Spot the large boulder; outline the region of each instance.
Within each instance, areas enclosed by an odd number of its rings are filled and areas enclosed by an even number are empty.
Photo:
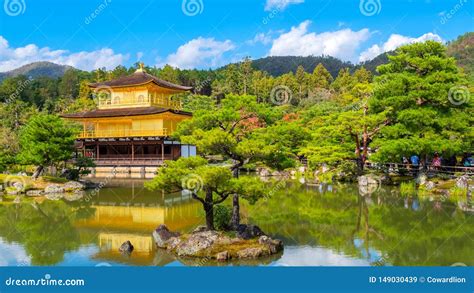
[[[67,181],[63,186],[64,190],[67,192],[80,192],[86,188],[86,187],[83,183],[75,181]]]
[[[204,232],[196,233],[192,234],[185,240],[180,243],[176,248],[176,253],[180,256],[198,256],[200,252],[209,248],[210,248],[219,237],[219,234],[215,231],[206,231]]]
[[[244,239],[249,239],[254,238],[265,235],[265,234],[258,226],[254,225],[249,225],[241,224],[237,227],[236,231],[238,237]]]
[[[60,185],[56,184],[48,184],[44,190],[44,193],[49,194],[54,194],[63,193],[65,192],[64,188]]]
[[[119,252],[126,254],[130,254],[134,249],[134,247],[131,242],[127,240],[119,247]]]
[[[249,247],[251,248],[247,248],[237,251],[237,257],[240,259],[256,258],[264,256],[270,254],[262,247]]]
[[[267,246],[272,254],[277,253],[277,252],[282,250],[283,248],[283,244],[281,240],[275,240],[265,235],[261,236],[260,235],[259,241],[258,239],[259,244]]]
[[[169,240],[174,237],[178,237],[180,234],[177,232],[170,232],[166,225],[162,224],[157,227],[153,232],[153,238],[157,247],[162,248],[166,248],[167,244],[165,243]]]
[[[182,241],[180,237],[172,237],[167,241],[165,242],[166,248],[166,249],[171,250],[175,250],[176,248]]]

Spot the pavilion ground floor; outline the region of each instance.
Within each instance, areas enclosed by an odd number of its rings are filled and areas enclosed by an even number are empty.
[[[111,139],[81,140],[76,142],[76,149],[77,155],[81,154],[94,160],[96,167],[92,168],[90,176],[95,177],[106,177],[135,178],[149,178],[154,176],[158,168],[167,160],[175,160],[181,157],[187,157],[196,155],[196,150],[195,146],[182,144],[178,142],[164,139],[134,139]]]

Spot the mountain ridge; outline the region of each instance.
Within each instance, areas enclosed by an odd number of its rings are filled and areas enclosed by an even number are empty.
[[[361,67],[364,67],[375,75],[377,66],[388,62],[388,56],[395,53],[393,51],[383,53],[372,59],[359,64],[353,64],[347,61],[343,61],[337,58],[330,56],[270,56],[252,60],[252,66],[254,69],[264,71],[275,77],[291,72],[295,73],[299,65],[302,65],[306,72],[312,73],[315,67],[320,63],[329,71],[334,78],[338,75],[339,71],[344,68],[349,68],[352,72]],[[469,32],[459,36],[457,39],[446,44],[447,51],[448,55],[455,58],[459,66],[463,68],[468,76],[474,80],[474,32]],[[14,77],[20,75],[24,75],[28,77],[34,78],[42,76],[53,78],[62,77],[67,70],[71,69],[80,70],[71,66],[58,64],[47,61],[40,61],[24,65],[18,68],[5,72],[0,72],[0,81],[8,77]],[[223,69],[231,63],[215,70]]]

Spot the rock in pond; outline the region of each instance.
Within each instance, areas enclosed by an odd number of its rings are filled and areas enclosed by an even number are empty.
[[[266,234],[257,226],[255,225],[250,225],[240,224],[237,229],[237,236],[243,239],[248,239],[255,238],[261,236]]]
[[[80,182],[74,181],[67,181],[63,186],[65,192],[79,192],[85,189],[86,187],[85,185]]]
[[[467,188],[468,186],[468,182],[469,178],[467,174],[466,175],[462,175],[462,176],[456,179],[456,187],[461,188]]]
[[[261,247],[248,247],[250,248],[246,248],[239,251],[237,251],[237,256],[239,259],[252,258],[256,258],[264,256],[269,255],[269,253],[266,253],[264,249]]]
[[[281,241],[272,239],[264,234],[261,229],[254,225],[239,225],[241,236],[251,237],[247,239],[240,237],[237,231],[220,231],[208,230],[204,227],[200,227],[189,233],[177,236],[178,234],[169,231],[164,225],[160,225],[152,234],[159,247],[164,248],[183,260],[191,258],[203,259],[207,261],[212,259],[219,262],[228,261],[232,259],[254,259],[260,257],[267,257],[271,255],[276,254],[283,249],[283,245]]]
[[[64,194],[62,193],[49,193],[45,194],[45,197],[49,200],[59,200],[63,198]]]
[[[377,185],[379,184],[379,179],[372,176],[359,176],[358,179],[359,186]]]
[[[154,230],[152,235],[154,240],[157,247],[162,248],[166,248],[167,243],[166,242],[171,239],[171,238],[180,236],[180,233],[176,232],[170,232],[166,225],[162,224],[163,225],[160,225]]]
[[[219,261],[227,261],[230,257],[229,253],[227,252],[229,251],[222,251],[224,252],[220,252],[216,254],[216,260]]]
[[[215,231],[206,231],[192,234],[184,241],[177,245],[176,249],[176,253],[180,256],[195,256],[202,251],[211,247],[218,238],[219,234]]]
[[[134,250],[134,246],[132,244],[129,240],[126,240],[119,248],[119,252],[127,254],[129,254]]]
[[[44,194],[43,190],[28,190],[26,193],[27,196],[32,197],[42,196]]]
[[[275,240],[265,235],[262,236],[261,235],[258,241],[260,244],[265,245],[270,249],[271,253],[277,253],[277,252],[282,250],[283,248],[283,244],[281,240],[275,239]]]
[[[48,184],[44,190],[44,193],[49,194],[56,194],[63,193],[65,192],[64,188],[60,185],[56,184]]]

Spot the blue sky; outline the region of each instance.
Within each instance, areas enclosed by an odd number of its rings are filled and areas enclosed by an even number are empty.
[[[3,11],[0,11],[0,71],[6,71],[34,61],[45,60],[74,66],[86,70],[104,66],[110,69],[120,64],[128,66],[140,60],[149,65],[161,66],[167,63],[182,68],[214,68],[233,61],[238,61],[247,56],[258,58],[270,55],[330,55],[356,63],[373,57],[387,50],[391,50],[404,43],[429,39],[449,41],[468,31],[474,31],[474,0],[244,0],[240,1],[194,0],[70,0],[66,1],[52,0],[4,0]]]

